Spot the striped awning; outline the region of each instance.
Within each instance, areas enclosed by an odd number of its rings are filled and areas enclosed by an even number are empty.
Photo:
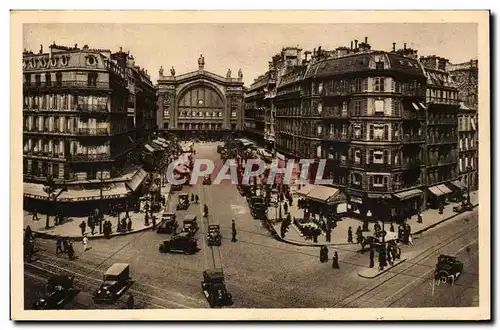
[[[459,180],[456,180],[449,183],[451,184],[460,190],[464,190],[468,188]]]
[[[75,202],[93,200],[99,200],[101,195],[100,189],[79,190],[75,189],[68,189],[68,191],[62,193],[58,199],[58,201],[65,202]],[[113,183],[109,186],[102,190],[103,199],[110,199],[123,198],[127,196],[128,192],[125,183],[119,182],[121,183]]]
[[[395,196],[401,200],[405,200],[413,197],[421,195],[423,192],[422,190],[418,189],[413,189],[409,190],[394,194],[394,196]]]
[[[143,169],[142,168],[138,170],[134,175],[126,184],[132,191],[136,191],[139,186],[144,180],[147,176],[147,172]]]
[[[445,194],[443,191],[438,188],[438,186],[432,186],[427,189],[436,196],[438,196],[438,197]]]
[[[453,192],[444,184],[439,184],[441,185],[438,185],[439,190],[443,191],[444,194],[448,194]]]

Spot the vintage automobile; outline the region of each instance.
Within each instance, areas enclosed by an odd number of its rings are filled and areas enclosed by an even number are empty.
[[[220,233],[220,225],[209,225],[208,228],[207,236],[207,240],[208,246],[220,246],[222,242],[222,236]]]
[[[70,276],[62,275],[57,275],[49,278],[46,288],[47,294],[43,297],[35,301],[33,308],[37,310],[58,309],[62,308],[63,305],[70,300],[76,295],[78,291],[74,287],[74,277]]]
[[[186,215],[183,221],[183,232],[186,232],[191,235],[194,236],[194,235],[198,229],[197,219],[195,215]]]
[[[233,304],[232,295],[227,291],[224,280],[224,274],[222,269],[215,269],[211,270],[207,270],[203,271],[203,280],[201,283],[202,290],[209,303],[211,308],[217,307],[228,306]]]
[[[452,256],[444,255],[440,255],[437,262],[434,273],[435,279],[439,279],[444,283],[448,282],[453,284],[456,279],[460,276],[463,270],[463,263],[459,261],[456,257]]]
[[[185,193],[182,193],[178,195],[177,211],[178,210],[184,210],[188,209],[190,204],[189,201],[189,194]]]
[[[157,229],[157,233],[161,233],[170,234],[175,233],[178,227],[178,222],[177,222],[175,213],[164,213],[161,220],[160,224],[159,224]]]
[[[268,207],[264,201],[256,201],[251,204],[251,213],[253,218],[256,219],[265,220],[267,216],[268,211]]]
[[[103,282],[94,294],[94,302],[104,302],[109,303],[113,302],[121,296],[129,286],[131,283],[130,273],[129,269],[129,265],[125,263],[115,263],[105,271],[103,278]]]
[[[210,185],[212,182],[211,176],[209,175],[205,175],[203,181],[203,185]]]
[[[159,252],[164,253],[174,252],[175,253],[194,254],[198,251],[197,240],[191,235],[187,232],[182,232],[177,235],[173,236],[170,240],[166,240],[161,244],[159,248]]]
[[[472,203],[463,203],[459,205],[453,207],[453,211],[459,213],[465,212],[467,211],[471,211],[473,210],[473,206]]]
[[[371,246],[377,248],[381,246],[383,241],[387,242],[391,242],[392,241],[397,242],[398,238],[397,233],[388,231],[380,231],[378,232],[372,231],[363,234],[363,240],[361,244],[363,249],[367,246]]]

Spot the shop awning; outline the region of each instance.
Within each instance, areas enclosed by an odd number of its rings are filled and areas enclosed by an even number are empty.
[[[307,196],[312,189],[314,189],[314,185],[312,184],[306,184],[298,190],[297,189],[297,194],[304,196]]]
[[[145,144],[144,146],[146,150],[150,152],[154,152],[155,150],[153,147],[148,144]]]
[[[413,189],[409,190],[394,194],[394,196],[395,196],[401,200],[405,200],[413,197],[421,195],[423,192],[422,190],[418,189]]]
[[[100,189],[82,190],[78,190],[69,188],[68,191],[62,193],[58,199],[58,201],[65,202],[75,202],[93,200],[100,200]],[[128,192],[125,183],[119,182],[121,183],[113,183],[104,189],[103,189],[102,193],[103,199],[110,199],[123,198],[127,196]]]
[[[439,184],[441,185],[438,185],[439,190],[443,191],[444,194],[448,194],[453,192],[444,184]]]
[[[437,187],[439,186],[432,186],[427,189],[436,196],[440,196],[446,194]]]
[[[306,198],[321,202],[325,202],[327,203],[337,201],[345,201],[345,195],[340,193],[339,189],[334,188],[325,186],[317,185],[312,185],[315,187],[307,194]]]
[[[43,190],[44,185],[42,184],[28,183],[23,183],[23,193],[24,197],[32,198],[37,199],[44,200],[48,200],[48,196],[47,195]]]
[[[460,190],[466,190],[467,188],[460,180],[456,180],[449,183],[452,184],[452,185]]]
[[[142,168],[138,170],[134,175],[126,184],[132,191],[136,191],[137,189],[147,176],[147,172],[143,169]]]

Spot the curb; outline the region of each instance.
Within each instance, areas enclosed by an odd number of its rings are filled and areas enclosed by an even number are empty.
[[[393,266],[387,268],[383,271],[378,272],[376,275],[372,276],[364,276],[359,273],[358,274],[359,277],[369,279],[373,279],[385,273],[391,269],[395,268],[396,267],[401,264],[407,260],[407,258],[406,258],[404,259],[403,259]]]
[[[46,233],[32,230],[32,232],[36,234],[36,236],[41,238],[48,239],[66,238],[72,241],[78,241],[82,240],[82,235],[76,236],[68,236],[53,234]],[[129,231],[131,232],[119,233],[112,233],[109,238],[120,236],[124,236],[141,232],[152,229],[153,225],[151,224],[150,226],[144,227],[140,229]],[[95,235],[87,234],[87,238],[90,240],[103,239],[107,239],[103,234],[99,234]],[[166,200],[166,204],[167,206],[170,199],[171,193],[170,191]]]
[[[415,235],[417,235],[422,233],[428,230],[437,226],[442,223],[452,219],[456,217],[461,214],[465,213],[467,212],[464,212],[460,213],[456,213],[446,218],[431,225],[427,227],[412,233],[410,234]],[[473,209],[474,208],[478,207],[479,204],[477,204],[473,205]]]

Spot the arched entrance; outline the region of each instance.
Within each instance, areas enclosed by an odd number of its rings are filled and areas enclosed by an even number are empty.
[[[225,104],[225,100],[223,95],[213,87],[207,84],[197,84],[189,87],[182,93],[178,103],[178,128],[184,138],[198,138],[202,139],[219,138],[220,133],[224,128]]]

